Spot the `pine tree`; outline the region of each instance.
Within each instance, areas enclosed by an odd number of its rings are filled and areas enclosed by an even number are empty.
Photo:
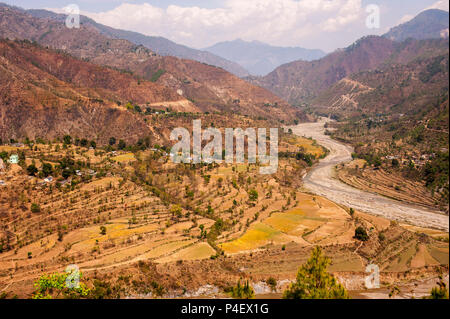
[[[322,255],[321,248],[317,246],[313,250],[309,259],[305,264],[301,266],[298,272],[296,282],[292,283],[290,287],[284,292],[283,297],[285,299],[349,299],[348,293],[344,287],[339,283],[333,275],[327,272],[327,269],[331,261],[328,257]]]

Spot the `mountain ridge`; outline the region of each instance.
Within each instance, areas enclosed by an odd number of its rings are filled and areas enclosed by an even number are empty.
[[[296,116],[301,116],[297,110],[281,99],[265,89],[254,86],[220,68],[195,61],[166,56],[160,56],[143,46],[132,43],[126,40],[109,38],[103,35],[91,26],[82,24],[79,29],[69,29],[62,23],[49,18],[37,18],[32,16],[24,10],[19,10],[6,6],[0,7],[0,37],[14,39],[35,41],[44,46],[64,51],[74,56],[98,65],[107,66],[131,72],[136,76],[158,83],[171,89],[192,102],[203,112],[209,112],[222,111],[289,121]]]
[[[400,42],[409,38],[413,38],[419,40],[434,38],[444,38],[449,36],[449,12],[437,9],[430,9],[422,12],[409,21],[392,28],[385,34],[382,36],[389,39]]]
[[[248,42],[240,39],[235,39],[237,40],[220,42],[203,50],[205,50],[237,63],[243,66],[253,75],[265,75],[269,73],[279,66],[283,64],[297,60],[304,60],[309,61],[319,59],[327,54],[319,49],[307,49],[299,47],[284,47],[272,46],[263,42],[255,41]]]
[[[208,52],[194,49],[184,45],[178,44],[170,40],[160,36],[148,36],[137,32],[113,28],[99,23],[88,17],[80,15],[80,23],[91,26],[102,34],[111,38],[118,39],[125,39],[137,45],[142,45],[155,52],[160,55],[167,56],[174,56],[185,59],[189,59],[219,67],[237,76],[242,77],[249,75],[248,71],[238,64]],[[38,18],[48,18],[62,22],[65,21],[67,15],[55,13],[47,10],[36,9],[25,11]]]

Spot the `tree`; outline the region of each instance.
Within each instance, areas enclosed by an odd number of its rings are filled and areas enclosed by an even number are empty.
[[[72,171],[68,168],[67,168],[63,170],[61,174],[64,179],[70,178],[69,177],[72,175]]]
[[[65,135],[63,138],[63,143],[66,144],[71,144],[72,142],[72,137],[69,135]]]
[[[350,208],[350,216],[353,217],[355,212],[353,208]]]
[[[439,275],[439,281],[437,284],[437,286],[432,288],[430,297],[428,298],[431,299],[449,299],[449,295],[448,290],[444,281],[442,275]]]
[[[96,149],[96,145],[97,146],[95,141],[90,141],[90,147],[93,147],[91,148]]]
[[[48,163],[44,163],[42,168],[42,172],[45,178],[46,177],[47,177],[52,174],[53,170],[53,169],[52,165]]]
[[[271,277],[266,280],[267,285],[270,287],[272,292],[275,292],[277,289],[277,282],[275,278]]]
[[[123,140],[119,140],[118,147],[118,149],[122,150],[125,149],[126,145],[126,144]]]
[[[258,192],[254,189],[253,189],[249,191],[249,200],[252,201],[256,201],[258,198]]]
[[[283,297],[285,299],[349,299],[348,293],[344,287],[340,284],[332,274],[328,273],[327,269],[331,261],[328,257],[324,256],[320,247],[316,246],[312,251],[310,258],[305,264],[301,266],[297,274],[296,281],[284,292]]]
[[[398,159],[394,159],[396,158],[392,159],[392,166],[394,167],[398,167],[399,166],[399,162]]]
[[[85,147],[88,145],[88,140],[84,138],[80,140],[80,146]]]
[[[73,285],[73,287],[66,282],[73,277],[73,273],[68,272],[64,273],[58,273],[56,272],[52,274],[45,274],[40,277],[34,284],[35,290],[32,296],[33,299],[51,299],[55,298],[76,299],[85,298],[89,296],[90,290],[83,282],[81,282],[82,277],[82,273],[80,271],[77,275],[80,281],[78,285]]]
[[[115,137],[111,137],[109,140],[109,145],[113,146],[114,145],[116,144],[116,138]]]
[[[256,296],[253,289],[250,285],[248,279],[244,285],[241,285],[240,279],[236,286],[232,287],[231,290],[231,294],[232,298],[239,299],[252,299]]]
[[[106,232],[107,230],[105,226],[101,226],[100,229],[100,234],[102,235],[106,235]]]
[[[369,237],[365,229],[361,226],[360,226],[355,229],[355,234],[354,238],[355,238],[362,241],[366,241],[370,238]]]
[[[32,203],[31,206],[31,211],[34,213],[39,213],[40,211],[40,206],[38,204],[34,203]]]
[[[38,170],[34,164],[32,164],[28,166],[27,169],[28,175],[32,176],[36,176],[35,175],[38,171]]]

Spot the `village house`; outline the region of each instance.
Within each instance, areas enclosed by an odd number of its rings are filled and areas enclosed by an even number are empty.
[[[18,164],[19,160],[19,156],[17,154],[13,154],[10,156],[9,163],[12,164]]]
[[[53,180],[54,180],[52,176],[49,176],[45,178],[44,181],[44,182],[49,183],[53,182]]]

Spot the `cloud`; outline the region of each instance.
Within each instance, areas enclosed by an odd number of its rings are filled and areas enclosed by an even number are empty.
[[[149,35],[166,37],[176,42],[190,46],[200,48],[208,46],[220,41],[231,40],[238,38],[246,40],[257,40],[268,43],[285,46],[311,45],[317,47],[317,39],[341,31],[348,32],[358,26],[364,29],[365,14],[360,0],[226,0],[223,7],[207,9],[195,6],[185,7],[170,5],[166,8],[160,8],[147,3],[142,4],[124,3],[111,10],[97,13],[89,12],[81,12],[99,22],[112,27],[134,31]],[[335,44],[325,43],[321,48],[331,47]]]
[[[447,11],[449,11],[449,1],[447,0],[441,0],[434,3],[434,4],[424,10],[433,9],[439,9]]]

